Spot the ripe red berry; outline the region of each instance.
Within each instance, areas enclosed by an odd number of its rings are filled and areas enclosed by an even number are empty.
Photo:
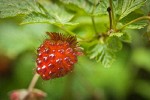
[[[40,47],[38,48],[37,53],[38,53],[36,63],[37,61],[37,70],[36,70],[39,75],[45,80],[61,77],[72,71],[75,63],[77,62],[77,56],[82,53],[79,48],[77,44],[77,40],[75,36],[66,36],[60,33],[51,33],[47,32],[48,36],[49,34],[50,39],[46,39]]]

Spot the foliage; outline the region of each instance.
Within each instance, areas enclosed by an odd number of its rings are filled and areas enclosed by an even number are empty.
[[[64,98],[69,95],[79,100],[88,99],[89,95],[94,97],[98,92],[103,98],[101,99],[108,99],[109,94],[113,95],[115,100],[120,100],[124,99],[127,94],[128,89],[133,85],[133,89],[139,94],[146,97],[146,99],[150,99],[149,92],[150,87],[146,80],[137,79],[138,84],[132,83],[131,80],[135,78],[135,76],[141,69],[149,72],[150,68],[149,57],[150,53],[149,51],[150,29],[150,22],[148,21],[150,18],[150,0],[0,0],[0,54],[4,54],[10,58],[17,61],[13,65],[17,68],[14,73],[15,81],[11,82],[11,80],[7,82],[13,85],[20,83],[19,87],[26,87],[29,81],[29,76],[24,72],[31,70],[34,66],[31,55],[36,49],[43,40],[45,35],[45,31],[56,32],[61,32],[67,34],[76,35],[78,39],[79,44],[84,48],[84,56],[80,58],[76,67],[75,72],[73,72],[73,76],[68,76],[61,80],[65,80],[66,84],[60,80],[55,80],[51,83],[44,83],[44,85],[38,84],[38,87],[45,90],[49,94],[50,99],[62,99],[62,94],[64,94]],[[111,16],[111,20],[109,20],[109,14],[107,8],[111,6],[110,1],[112,1]],[[9,89],[19,88],[17,86],[13,87],[9,84],[5,84],[9,87],[3,92],[8,92],[8,88]],[[4,90],[5,85],[2,80],[0,90]],[[94,87],[96,91],[92,94],[90,94],[92,90]],[[99,89],[99,85],[104,88],[101,90]],[[81,91],[83,93],[79,94],[77,90]],[[1,97],[4,93],[0,93],[0,100]],[[63,87],[69,88],[68,91]],[[133,66],[135,67],[135,71],[131,71],[134,69]],[[106,67],[111,67],[107,70]],[[41,83],[44,82],[40,79]],[[23,79],[23,81],[18,81]],[[112,21],[112,25],[110,24]]]
[[[99,16],[99,17],[104,16],[108,16],[108,12],[106,10],[110,3],[106,0],[94,0],[96,1],[88,0],[70,0],[50,1],[37,1],[31,0],[33,1],[23,0],[1,0],[0,3],[0,18],[12,17],[16,16],[20,16],[24,17],[20,24],[42,23],[46,23],[54,25],[62,29],[66,32],[72,34],[76,34],[66,26],[70,25],[74,29],[76,28],[77,24],[84,24],[81,22],[76,22],[76,19],[80,18],[80,16],[88,16],[92,18],[94,26],[95,27],[100,22],[94,22],[94,17]],[[92,29],[97,33],[91,33],[96,35],[97,37],[97,34],[101,35],[100,40],[101,40],[105,43],[103,44],[98,42],[94,44],[95,48],[90,51],[85,49],[85,52],[88,51],[90,52],[89,56],[91,57],[89,58],[96,58],[97,61],[101,61],[104,66],[106,65],[110,66],[110,63],[113,61],[114,57],[111,53],[108,58],[107,54],[101,52],[114,51],[116,51],[121,50],[122,46],[121,45],[120,39],[126,39],[121,41],[129,41],[128,38],[121,38],[122,35],[125,34],[122,30],[124,27],[123,23],[124,24],[129,23],[127,22],[123,22],[122,24],[122,19],[123,19],[130,16],[129,14],[138,9],[147,1],[145,0],[115,0],[113,3],[114,12],[112,16],[114,16],[113,22],[114,22],[112,32],[108,31],[105,32],[106,36],[104,37],[102,36],[104,35],[99,32],[98,33],[96,28]],[[137,22],[129,25],[125,28],[132,29],[140,29],[147,25],[146,21],[141,23]],[[89,40],[93,40],[96,38],[92,38]],[[81,26],[86,29],[86,26]],[[106,30],[110,28],[106,27],[105,26]],[[116,36],[115,38],[111,36]],[[101,38],[104,38],[104,40],[102,39]],[[109,23],[106,24],[109,25]]]

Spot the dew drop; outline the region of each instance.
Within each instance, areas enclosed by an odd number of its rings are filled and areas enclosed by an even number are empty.
[[[40,50],[40,46],[37,50],[38,53]]]
[[[50,63],[51,64],[48,64],[49,69],[50,68],[54,68],[54,65]]]
[[[75,63],[71,61],[69,61],[71,62],[69,63],[73,65]]]
[[[58,52],[62,54],[64,53],[64,49],[59,49]]]
[[[55,54],[49,54],[49,58],[52,59],[54,59],[55,58]]]
[[[43,67],[42,65],[42,69],[45,69],[46,68],[45,64]]]
[[[44,74],[43,73],[42,78],[45,79],[46,75]]]
[[[44,47],[43,43],[40,47],[41,48],[43,48]]]
[[[42,53],[38,53],[38,57],[41,57],[42,55]]]
[[[47,48],[45,48],[45,52],[48,53],[51,51]]]
[[[39,75],[41,72],[41,68],[38,67],[36,70],[36,71]]]
[[[60,63],[59,64],[62,62],[62,58],[58,58],[60,59],[56,59],[56,63]]]
[[[44,58],[43,56],[43,60],[46,61],[48,60],[48,57],[45,56]]]
[[[69,57],[65,57],[64,60],[66,61],[70,61],[70,58]]]
[[[36,61],[37,62],[41,59],[39,58],[37,58]]]
[[[71,48],[67,48],[66,50],[66,54],[69,54],[73,52],[73,49]]]
[[[42,64],[42,61],[40,60],[38,60],[37,63],[38,66]]]
[[[42,73],[45,73],[46,71],[46,66],[44,64],[41,69]]]
[[[57,50],[52,50],[53,53],[57,52],[55,51]]]
[[[72,61],[71,60],[69,57],[65,57],[64,60],[66,62],[68,67],[69,67],[75,63]]]
[[[49,71],[50,76],[52,73],[52,71]]]
[[[61,71],[59,72],[63,71],[63,68],[61,67],[56,68]]]

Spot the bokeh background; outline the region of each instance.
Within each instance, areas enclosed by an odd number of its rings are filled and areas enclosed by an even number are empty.
[[[103,67],[100,62],[98,63],[94,60],[89,59],[86,54],[78,58],[78,62],[75,66],[74,71],[64,77],[56,79],[45,81],[40,78],[37,83],[35,88],[41,89],[43,91],[47,93],[46,100],[150,100],[150,40],[149,36],[150,32],[150,25],[142,29],[138,30],[127,30],[127,33],[131,34],[131,43],[123,43],[123,49],[116,53],[116,58],[113,64],[108,68]],[[0,100],[9,100],[9,95],[12,90],[27,88],[35,72],[35,68],[36,50],[37,48],[42,42],[46,37],[45,32],[49,31],[50,32],[64,32],[56,27],[52,25],[46,24],[39,24],[19,25],[21,18],[14,17],[16,18],[12,18],[0,19]],[[90,27],[88,23],[91,23],[85,15],[79,20],[82,20],[84,24],[84,29],[82,26],[78,26],[74,31],[75,32],[81,34],[83,37]],[[99,21],[99,27],[100,31],[104,31],[104,24],[108,22],[108,17],[101,17]]]

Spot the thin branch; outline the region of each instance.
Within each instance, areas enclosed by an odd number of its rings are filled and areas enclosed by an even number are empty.
[[[37,81],[39,77],[40,76],[36,73],[33,78],[28,88],[28,91],[31,92],[32,92],[32,91],[34,88]]]
[[[52,24],[56,26],[65,32],[71,35],[76,35],[74,33],[68,30],[63,26],[62,25]]]
[[[113,4],[112,0],[109,0],[109,4],[111,13],[112,27],[113,28],[115,29],[114,24],[115,26],[115,19],[114,15]]]
[[[112,28],[112,19],[111,8],[109,6],[107,9],[109,15],[110,27],[110,31]]]
[[[98,32],[97,31],[95,22],[93,14],[95,10],[96,6],[96,0],[95,1],[95,2],[93,6],[92,13],[90,14],[92,14],[91,18],[94,30],[96,35],[98,35]]]
[[[62,30],[67,33],[71,35],[75,35],[75,33],[73,33],[73,32],[68,30],[63,26],[58,25],[56,24],[52,24],[54,25]],[[85,39],[79,36],[76,37],[82,40],[83,40]]]
[[[95,23],[94,17],[93,16],[91,17],[93,26],[95,33],[96,34],[98,34]]]
[[[121,31],[122,30],[127,26],[135,22],[142,20],[150,20],[150,16],[143,16],[138,18],[137,18],[129,22],[124,25],[119,29],[116,31]]]

